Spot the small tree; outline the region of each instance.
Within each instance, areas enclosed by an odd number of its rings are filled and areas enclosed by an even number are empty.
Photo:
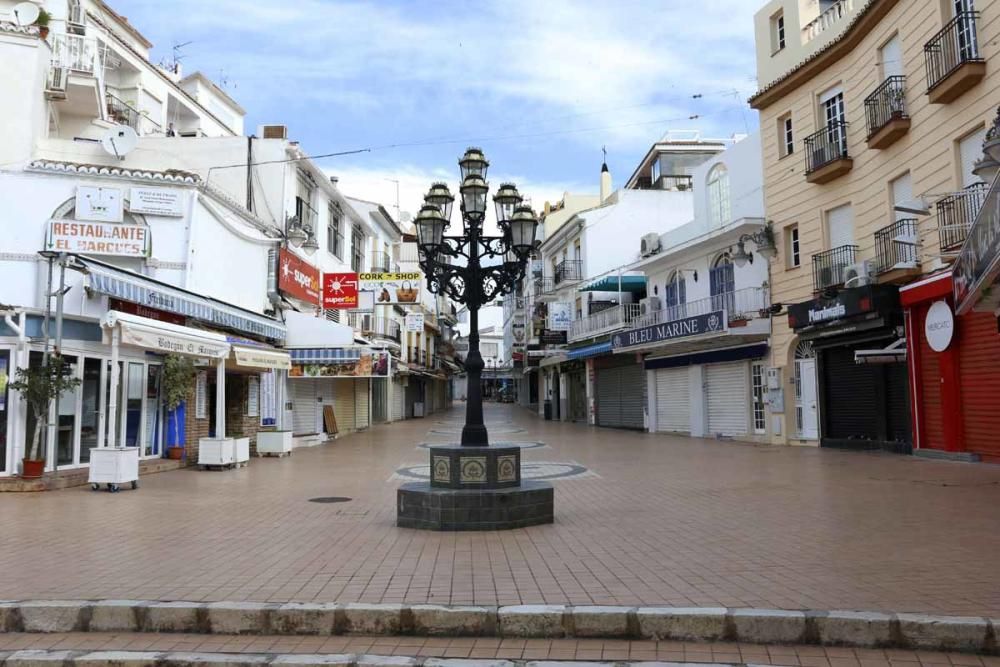
[[[180,421],[177,409],[187,398],[196,370],[192,359],[180,355],[170,354],[165,358],[162,390],[167,410],[173,411],[173,417],[175,429],[175,445],[179,445],[181,440]]]
[[[35,425],[30,452],[28,459],[38,461],[41,431],[47,417],[52,400],[56,399],[64,392],[74,389],[80,384],[80,380],[69,375],[70,367],[61,356],[54,354],[42,365],[17,368],[15,381],[9,383],[8,387],[20,393],[30,406],[35,419]]]

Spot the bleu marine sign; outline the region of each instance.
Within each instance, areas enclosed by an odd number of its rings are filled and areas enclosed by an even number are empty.
[[[632,347],[653,344],[666,341],[709,333],[719,333],[727,330],[727,319],[723,310],[719,310],[704,314],[679,319],[634,330],[618,333],[612,339],[612,346],[614,350]]]

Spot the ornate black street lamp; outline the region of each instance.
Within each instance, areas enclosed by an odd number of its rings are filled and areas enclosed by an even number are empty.
[[[485,447],[490,444],[483,418],[481,376],[484,365],[479,349],[478,310],[498,297],[513,292],[523,277],[534,242],[538,220],[530,206],[524,203],[515,186],[509,183],[502,184],[493,198],[501,236],[486,236],[483,229],[487,205],[488,185],[485,179],[489,164],[480,148],[469,148],[459,162],[463,181],[460,189],[463,232],[460,236],[444,236],[449,225],[454,198],[445,183],[434,183],[425,197],[423,206],[415,221],[421,266],[426,274],[428,289],[469,307],[469,351],[466,358],[467,386],[466,421],[460,438],[463,447]]]

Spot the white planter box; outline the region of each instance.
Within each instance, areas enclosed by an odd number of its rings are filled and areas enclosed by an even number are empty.
[[[117,491],[120,484],[131,483],[133,488],[137,488],[139,473],[139,448],[134,447],[114,448],[90,448],[90,464],[88,481],[96,491],[99,484],[107,484],[112,491]]]
[[[226,466],[235,463],[235,443],[233,438],[203,438],[199,440],[199,450],[198,465],[203,466]]]
[[[292,449],[293,437],[291,431],[263,431],[257,433],[257,452],[259,456],[268,455],[273,455],[282,456],[290,453]]]
[[[248,437],[234,439],[234,463],[246,465],[250,457],[250,438]]]

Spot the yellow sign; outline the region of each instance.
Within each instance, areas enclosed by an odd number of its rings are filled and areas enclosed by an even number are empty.
[[[423,274],[418,272],[408,272],[404,273],[358,273],[358,291],[369,291],[374,293],[376,304],[414,304],[419,302],[420,290],[423,279]]]

